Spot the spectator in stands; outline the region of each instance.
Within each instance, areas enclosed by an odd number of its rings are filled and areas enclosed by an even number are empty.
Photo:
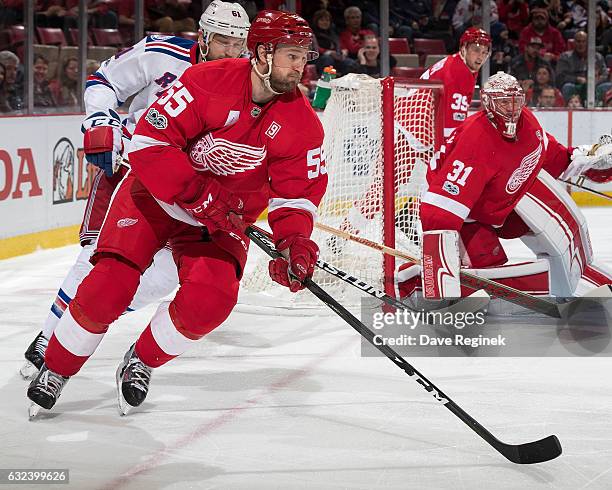
[[[612,88],[611,88],[604,94],[603,99],[603,107],[608,108],[612,107]]]
[[[340,33],[340,48],[347,51],[348,55],[356,60],[358,51],[363,47],[364,40],[366,36],[373,36],[376,34],[371,30],[362,28],[362,15],[361,11],[358,7],[352,6],[345,9],[344,13],[344,17],[346,25],[346,29]]]
[[[35,3],[35,23],[37,26],[62,28],[62,29],[73,28],[77,27],[78,11],[78,0],[42,0]]]
[[[51,92],[48,79],[47,79],[49,64],[48,60],[42,55],[38,54],[34,56],[33,84],[34,106],[45,108],[55,107],[56,103]]]
[[[596,8],[596,45],[603,48],[604,40],[604,34],[609,27],[612,23],[612,20],[606,12],[602,8],[599,3]],[[612,11],[612,3],[611,5],[611,13]]]
[[[129,27],[133,28],[135,24],[135,6],[133,1],[127,0],[123,0],[119,2],[118,11],[118,22],[120,27]],[[146,8],[144,11],[144,27],[148,28],[150,24],[147,13]]]
[[[548,11],[544,8],[534,8],[531,13],[531,23],[522,30],[519,37],[519,52],[524,52],[531,39],[535,37],[540,38],[543,44],[541,55],[545,60],[554,65],[561,54],[566,49],[566,44],[560,31],[549,24],[549,16]]]
[[[611,55],[612,53],[612,27],[610,27],[604,31],[602,35],[601,43],[602,47],[602,51],[604,55]]]
[[[493,75],[499,71],[510,72],[510,64],[513,58],[518,57],[518,48],[515,41],[509,39],[509,33],[507,29],[503,29],[499,34],[499,35],[493,38],[492,47],[492,53],[490,64],[490,74]]]
[[[565,12],[564,6],[567,2],[564,1],[562,5],[561,0],[549,0],[546,8],[548,12],[549,16],[549,23],[554,26],[561,31],[563,30],[560,24],[563,21]]]
[[[0,3],[0,28],[4,28],[13,25],[23,23],[23,13],[24,9],[23,0],[2,0]]]
[[[539,101],[540,95],[544,89],[548,89],[551,88],[554,92],[555,98],[554,107],[565,107],[565,101],[563,96],[559,90],[555,88],[552,68],[549,66],[540,66],[536,71],[534,81],[530,88],[529,87],[525,94],[526,102],[529,106],[535,107],[539,107]]]
[[[518,35],[527,24],[529,20],[529,6],[526,0],[498,0],[499,17],[500,21],[504,23],[508,30],[511,34],[513,39],[518,39]]]
[[[543,67],[549,68],[552,73],[552,67],[545,59],[540,56],[540,52],[543,46],[541,38],[534,36],[529,40],[523,53],[513,58],[510,64],[510,74],[519,80],[524,90],[528,90],[535,80],[538,68]],[[529,83],[521,83],[524,81],[529,81]]]
[[[6,100],[10,109],[14,111],[25,109],[23,74],[23,68],[20,63],[18,57],[10,51],[0,51],[0,63],[5,67],[5,76],[4,81]]]
[[[403,37],[412,41],[413,37],[422,38],[426,37],[431,38],[433,10],[431,1],[427,0],[415,0],[411,2],[406,2],[403,0],[390,0],[389,5],[389,13],[390,25],[392,29],[391,37]]]
[[[100,66],[100,62],[98,60],[92,59],[87,59],[86,66],[86,70],[87,76],[88,76],[94,73],[98,70]]]
[[[587,23],[587,12],[585,0],[573,0],[565,2],[567,10],[564,14],[563,20],[558,24],[558,28],[562,31],[569,30],[576,31],[585,28]]]
[[[579,94],[572,94],[569,98],[567,104],[567,108],[570,109],[580,109],[584,107],[581,98]]]
[[[4,65],[0,64],[0,113],[10,112],[12,110],[8,104],[6,95],[5,84],[5,76],[6,70]]]
[[[452,23],[455,33],[455,37],[459,38],[467,28],[474,26],[481,26],[482,22],[482,0],[460,0],[457,4],[452,19]],[[499,27],[499,17],[497,5],[494,0],[490,0],[490,10],[491,34],[494,35],[501,31],[501,27]],[[498,30],[495,33],[494,24]]]
[[[183,31],[196,31],[196,24],[193,18],[188,16],[189,6],[192,0],[147,0],[147,5],[146,9],[151,21],[151,25],[157,32],[171,33]]]
[[[556,96],[554,87],[546,87],[541,90],[538,96],[537,103],[537,108],[545,108],[564,107],[564,102],[561,97],[561,103],[559,106]]]
[[[88,10],[89,22],[90,27],[105,29],[118,29],[119,25],[118,15],[114,11],[110,10],[108,0],[94,0]]]
[[[75,57],[68,57],[63,63],[58,77],[50,82],[51,90],[58,106],[75,106],[80,104],[80,95],[78,92],[78,59]]]
[[[587,66],[587,34],[583,31],[578,31],[574,37],[574,49],[563,53],[559,59],[556,70],[556,76],[557,84],[566,100],[575,92],[580,93],[583,99],[586,99]],[[612,83],[608,82],[608,70],[602,54],[595,52],[595,74],[596,100],[601,101],[605,92],[612,87]]]
[[[332,22],[332,17],[329,11],[322,9],[314,13],[313,17],[312,28],[315,35],[318,46],[319,57],[315,63],[319,77],[326,66],[334,66],[339,76],[348,73],[358,71],[358,62],[348,57],[348,50],[340,48],[339,36]]]
[[[381,75],[381,70],[380,49],[377,36],[366,36],[363,47],[358,52],[358,59],[361,73],[364,73],[372,77],[379,78]],[[397,62],[393,56],[390,56],[390,69],[394,68]]]
[[[403,0],[394,0],[399,4],[403,4],[405,13],[408,17],[408,21],[401,24],[397,19],[394,23],[393,17],[391,17],[391,22],[394,27],[394,37],[404,37],[412,40],[415,38],[440,39],[444,41],[446,52],[452,52],[455,48],[455,41],[450,28],[450,21],[448,17],[445,21],[440,19],[441,9],[437,8],[437,17],[434,13],[432,2],[428,0],[418,2],[406,2]]]

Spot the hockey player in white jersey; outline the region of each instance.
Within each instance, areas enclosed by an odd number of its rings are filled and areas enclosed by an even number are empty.
[[[97,239],[114,191],[127,172],[122,155],[127,155],[131,132],[141,115],[160,94],[174,83],[187,68],[201,61],[240,57],[246,50],[246,38],[250,25],[247,14],[239,4],[214,0],[206,9],[199,20],[199,37],[197,42],[173,36],[148,36],[133,46],[125,49],[102,63],[100,69],[88,77],[84,94],[87,118],[83,121],[84,150],[88,162],[100,168],[94,179],[80,231],[81,252],[61,285],[42,330],[25,352],[26,364],[19,370],[25,379],[32,377],[42,365],[48,340],[82,280],[92,268],[89,260],[95,249]],[[129,310],[135,310],[169,295],[178,286],[178,278],[171,252],[165,249],[156,254],[154,261],[141,278],[140,285]],[[133,95],[128,113],[119,115],[115,110]]]

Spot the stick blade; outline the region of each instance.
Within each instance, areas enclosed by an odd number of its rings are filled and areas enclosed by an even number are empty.
[[[553,459],[559,456],[562,452],[560,441],[554,434],[540,440],[518,445],[505,445],[498,449],[507,459],[516,464],[532,464],[545,462]]]

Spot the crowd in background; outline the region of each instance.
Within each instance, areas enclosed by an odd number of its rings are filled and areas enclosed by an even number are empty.
[[[493,42],[490,64],[490,74],[505,70],[518,78],[526,92],[529,105],[536,107],[584,107],[586,96],[587,17],[586,0],[489,0],[491,16],[490,30]],[[362,0],[296,0],[297,11],[310,22],[315,34],[319,59],[313,62],[319,75],[326,66],[333,65],[339,76],[349,73],[364,73],[377,77],[381,72],[379,37],[381,32],[378,1]],[[411,47],[416,39],[442,39],[447,53],[457,52],[459,36],[470,26],[482,26],[482,0],[389,0],[390,12],[389,37],[406,38]],[[80,99],[78,91],[78,61],[76,57],[64,58],[51,77],[48,59],[42,54],[36,54],[33,67],[34,91],[34,106],[41,109],[78,106]],[[160,33],[196,33],[199,16],[209,2],[185,0],[144,0],[144,25],[146,31]],[[596,10],[596,28],[595,89],[597,106],[612,107],[612,0],[598,0]],[[126,47],[134,43],[135,5],[134,0],[89,0],[88,5],[89,28],[119,29]],[[0,113],[24,109],[23,67],[13,45],[0,46]],[[78,0],[36,0],[34,14],[36,26],[60,28],[67,33],[77,27]],[[0,0],[0,32],[23,22],[23,0]],[[285,0],[238,0],[252,18],[262,8],[285,9]],[[88,73],[95,71],[100,60],[89,60]],[[391,55],[390,66],[394,68],[396,61]]]
[[[519,79],[527,95],[529,106],[583,108],[586,98],[587,64],[587,17],[586,0],[490,0],[490,28],[493,44],[490,62],[490,75],[503,70]],[[364,54],[373,47],[372,37],[379,36],[381,29],[377,2],[366,0],[321,0],[307,3],[302,12],[311,23],[316,34],[320,56],[316,63],[319,70],[332,63],[340,75],[351,72],[363,72],[376,76],[380,71],[380,61],[375,69],[370,62],[366,62]],[[482,27],[482,0],[416,0],[412,1],[390,0],[390,23],[388,27],[390,37],[405,37],[412,46],[415,39],[443,39],[447,54],[457,52],[460,35],[471,26]],[[612,21],[612,0],[600,0],[596,7],[596,47],[595,64],[596,106],[612,107]]]

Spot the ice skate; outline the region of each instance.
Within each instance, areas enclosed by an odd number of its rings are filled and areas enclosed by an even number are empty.
[[[64,386],[70,378],[62,376],[50,370],[43,364],[37,376],[31,382],[28,388],[27,393],[28,398],[33,402],[29,408],[29,415],[30,419],[34,418],[38,413],[41,407],[49,410],[54,406],[58,399]]]
[[[117,368],[116,377],[119,409],[120,415],[127,415],[132,408],[141,405],[147,396],[150,380],[152,373],[152,369],[143,363],[138,357],[135,352],[135,343],[126,353],[122,362]]]
[[[24,380],[28,380],[34,377],[40,370],[44,362],[44,354],[48,344],[48,340],[40,332],[25,351],[24,356],[26,361],[20,370],[20,374]]]

